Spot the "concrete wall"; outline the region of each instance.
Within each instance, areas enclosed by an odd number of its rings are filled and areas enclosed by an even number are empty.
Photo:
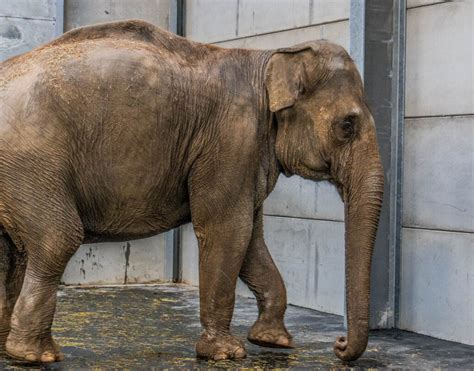
[[[401,254],[400,327],[433,336],[474,345],[474,192],[474,159],[474,65],[473,61],[474,5],[472,1],[441,2],[408,10],[407,35],[406,106],[403,201],[403,229]]]
[[[170,233],[142,240],[117,243],[83,245],[69,262],[62,281],[67,284],[107,284],[144,283],[159,280],[170,280],[172,276],[173,247]],[[25,52],[54,38],[56,27],[56,0],[1,0],[0,5],[0,60]],[[66,0],[64,4],[64,29],[68,30],[77,27],[96,23],[129,18],[140,18],[168,29],[169,0]]]
[[[133,18],[145,20],[168,30],[169,24],[169,0],[69,0],[65,0],[65,12],[64,16],[65,26],[65,30],[69,30],[75,28],[85,25]]]
[[[0,61],[10,57],[27,51],[54,38],[56,30],[55,14],[56,16],[55,0],[39,0],[35,1],[27,0],[2,0],[0,3]]]

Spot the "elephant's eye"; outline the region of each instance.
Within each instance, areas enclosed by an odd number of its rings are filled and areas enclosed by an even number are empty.
[[[346,117],[343,121],[336,124],[336,136],[341,140],[346,140],[352,138],[354,134],[355,130],[354,125],[354,121],[352,117]]]

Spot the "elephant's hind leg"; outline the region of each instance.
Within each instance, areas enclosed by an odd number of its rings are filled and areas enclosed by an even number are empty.
[[[248,340],[257,345],[269,347],[286,348],[292,348],[294,345],[292,339],[284,324],[284,316],[287,304],[286,291],[283,281],[280,274],[271,257],[263,237],[263,221],[262,210],[260,209],[254,223],[254,227],[251,241],[239,275],[256,297],[259,311],[259,315],[257,320],[250,330],[248,336]]]
[[[26,254],[18,250],[6,232],[0,227],[0,351],[4,351],[6,340],[10,330],[10,325],[11,315],[22,286],[26,267]]]
[[[39,212],[29,214],[28,218],[22,218],[23,229],[27,232],[21,238],[28,255],[28,259],[25,276],[20,294],[14,308],[11,320],[11,327],[6,344],[6,351],[11,357],[30,362],[41,362],[45,363],[59,361],[63,358],[58,346],[52,338],[51,328],[56,307],[56,294],[60,279],[70,258],[78,248],[83,239],[83,227],[72,200],[49,195],[49,208],[44,208]]]

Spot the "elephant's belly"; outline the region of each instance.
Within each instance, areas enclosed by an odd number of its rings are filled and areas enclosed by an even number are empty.
[[[85,242],[106,242],[132,240],[149,237],[155,235],[168,231],[183,224],[190,222],[190,216],[189,212],[176,212],[166,216],[152,215],[147,215],[137,216],[135,213],[123,212],[115,218],[100,220],[85,224]]]
[[[126,196],[109,198],[108,202],[104,201],[97,202],[86,209],[83,208],[81,215],[87,240],[100,241],[112,241],[136,239],[152,236],[167,231],[190,221],[190,213],[188,200],[183,199],[177,194],[172,198],[154,198],[146,197],[139,192],[133,198],[125,197]]]

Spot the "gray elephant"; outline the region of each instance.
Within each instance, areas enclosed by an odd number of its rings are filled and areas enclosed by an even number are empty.
[[[383,191],[383,175],[373,119],[364,99],[362,83],[354,63],[343,48],[326,41],[309,42],[288,49],[268,50],[225,49],[189,41],[144,22],[131,20],[74,29],[46,45],[0,64],[0,343],[11,357],[32,362],[55,362],[63,358],[51,334],[58,284],[67,263],[82,242],[136,239],[157,234],[191,221],[199,243],[200,314],[203,332],[196,346],[197,356],[213,359],[243,358],[246,354],[243,344],[230,334],[229,327],[233,313],[236,281],[239,276],[256,295],[259,315],[248,335],[249,341],[263,346],[292,347],[292,340],[283,323],[287,297],[284,284],[263,240],[262,204],[274,187],[280,173],[335,183],[345,203],[348,337],[336,339],[335,354],[344,361],[356,360],[364,351],[368,340],[370,265]]]

